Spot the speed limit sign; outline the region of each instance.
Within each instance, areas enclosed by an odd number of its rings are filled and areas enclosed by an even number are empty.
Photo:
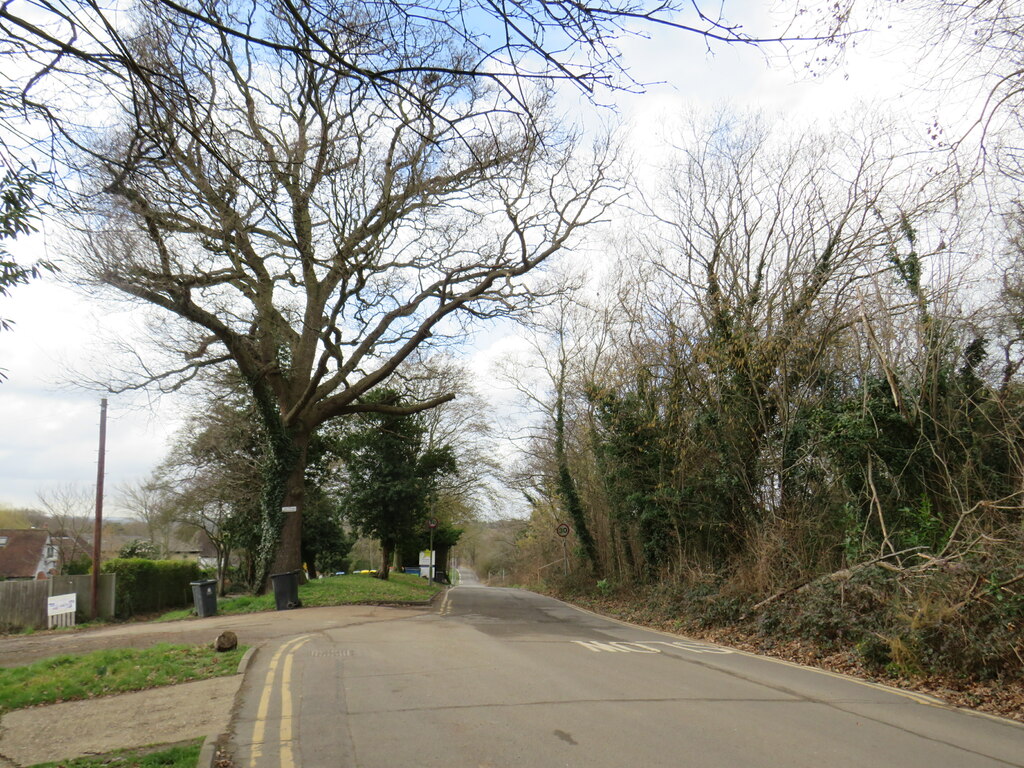
[[[568,536],[570,531],[570,526],[564,523],[560,523],[556,528],[556,534],[561,537],[564,538]]]
[[[431,529],[436,529],[438,525],[438,523],[437,519],[433,518],[432,518],[428,520],[428,527]]]

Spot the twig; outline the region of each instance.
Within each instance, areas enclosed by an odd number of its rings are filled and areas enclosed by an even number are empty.
[[[894,548],[891,543],[884,518],[883,509],[873,478],[872,461],[872,455],[869,453],[867,467],[867,478],[872,494],[872,498],[879,520],[881,529],[883,536],[882,548],[883,552],[887,545],[891,553],[894,553]]]
[[[983,599],[983,591],[979,590],[980,576],[974,586],[964,600],[952,607],[955,612],[961,609],[971,602]],[[1021,573],[1007,580],[997,584],[992,584],[986,585],[985,590],[998,591],[1018,582],[1024,581],[1024,570]]]
[[[981,506],[987,502],[983,501],[979,501],[970,508],[962,512],[948,537],[945,545],[939,555],[941,559],[953,543],[960,528],[967,516],[973,513]]]

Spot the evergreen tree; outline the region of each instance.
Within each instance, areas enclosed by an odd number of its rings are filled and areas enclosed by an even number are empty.
[[[365,535],[380,540],[383,564],[378,572],[378,578],[387,579],[393,554],[402,543],[415,536],[427,514],[431,498],[439,478],[457,472],[453,451],[447,446],[425,448],[425,430],[421,418],[384,412],[361,414],[358,426],[341,440],[340,454],[345,464],[346,481],[341,503],[348,520]],[[391,391],[383,391],[375,397],[375,406],[400,406],[399,398]]]

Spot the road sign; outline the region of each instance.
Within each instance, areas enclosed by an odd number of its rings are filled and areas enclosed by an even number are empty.
[[[556,526],[556,534],[561,537],[564,538],[568,536],[570,531],[570,528],[568,524],[563,523]]]
[[[431,529],[435,529],[438,527],[438,523],[437,519],[433,518],[432,518],[428,520],[428,527]]]

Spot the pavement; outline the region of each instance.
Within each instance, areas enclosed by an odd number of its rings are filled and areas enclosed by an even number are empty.
[[[77,654],[107,648],[146,647],[161,643],[211,644],[226,629],[236,633],[239,643],[250,648],[233,676],[75,702],[67,702],[13,711],[0,718],[0,768],[21,768],[44,762],[108,753],[115,750],[191,741],[202,736],[205,742],[197,765],[201,768],[215,765],[217,745],[225,739],[234,713],[240,705],[240,692],[247,668],[261,648],[274,647],[297,634],[391,620],[400,616],[429,611],[426,607],[337,606],[281,612],[212,617],[164,623],[127,624],[80,631],[41,632],[25,636],[0,637],[0,666],[16,666],[63,653]]]
[[[116,750],[156,744],[166,744],[192,740],[200,736],[215,737],[228,729],[232,709],[242,676],[236,675],[139,692],[13,711],[3,717],[0,750],[7,766],[28,766],[54,760],[106,753]],[[207,759],[199,765],[210,766],[211,760]]]

